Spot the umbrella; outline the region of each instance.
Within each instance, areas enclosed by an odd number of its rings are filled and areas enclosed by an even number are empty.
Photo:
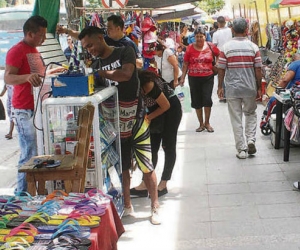
[[[282,0],[280,3],[280,5],[300,5],[300,0]]]
[[[270,8],[273,9],[278,9],[279,8],[279,4],[281,4],[282,0],[275,0],[271,5],[270,3]]]

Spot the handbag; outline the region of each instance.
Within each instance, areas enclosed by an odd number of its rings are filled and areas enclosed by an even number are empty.
[[[1,99],[0,100],[0,120],[6,120],[6,116],[4,106]]]
[[[212,53],[213,58],[212,67],[213,65],[212,70],[214,75],[217,75],[218,73],[218,68],[214,65],[216,65],[215,57],[212,49],[209,43],[207,43]]]

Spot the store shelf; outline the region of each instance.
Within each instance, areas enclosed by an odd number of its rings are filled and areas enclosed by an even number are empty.
[[[98,188],[111,195],[120,215],[123,208],[123,200],[121,171],[120,148],[118,98],[116,87],[108,87],[90,96],[78,97],[65,97],[49,98],[43,101],[42,105],[43,113],[44,142],[46,154],[64,154],[66,151],[66,145],[68,145],[67,151],[70,151],[76,143],[73,139],[76,134],[77,117],[79,108],[89,102],[95,106],[95,110],[92,127],[91,140],[92,146],[90,150],[90,156],[91,164],[94,164],[95,168],[87,168],[85,189]],[[109,169],[114,167],[114,172]]]

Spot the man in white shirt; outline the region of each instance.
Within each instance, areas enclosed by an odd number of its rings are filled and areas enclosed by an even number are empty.
[[[223,45],[227,42],[232,39],[232,33],[231,28],[225,26],[226,24],[225,18],[223,16],[219,16],[217,19],[218,27],[219,27],[216,32],[215,31],[213,37],[212,41],[218,48],[220,50],[222,49]],[[226,102],[225,87],[223,83],[224,92],[224,96],[221,100],[220,98],[220,102]]]
[[[212,41],[220,50],[226,42],[232,39],[232,32],[230,28],[225,26],[226,24],[225,19],[223,16],[219,16],[217,19],[218,27],[217,31],[214,33]]]

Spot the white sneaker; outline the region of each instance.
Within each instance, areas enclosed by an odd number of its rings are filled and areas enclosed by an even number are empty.
[[[154,207],[151,209],[151,223],[154,225],[160,225],[161,223],[160,216],[159,218],[158,208]]]
[[[131,215],[131,217],[134,213],[134,209],[132,205],[130,206],[132,207],[128,208],[124,207],[124,212],[122,216],[123,217],[125,217]]]
[[[247,154],[246,151],[243,150],[241,151],[240,152],[236,154],[236,157],[240,159],[246,159],[247,158]]]
[[[253,141],[249,141],[248,144],[248,154],[252,155],[256,153],[257,149],[256,151],[255,143]]]

